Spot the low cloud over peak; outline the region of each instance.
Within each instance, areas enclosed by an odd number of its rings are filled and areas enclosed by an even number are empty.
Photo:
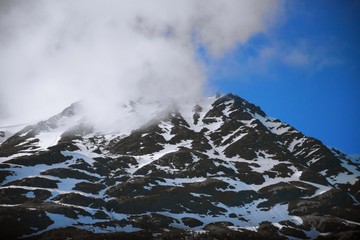
[[[158,0],[148,1],[117,1],[113,0],[91,1],[80,0],[64,1],[14,1],[6,0],[0,2],[0,115],[0,124],[10,120],[20,122],[42,118],[53,114],[71,103],[80,99],[89,99],[94,108],[111,105],[141,97],[153,101],[184,101],[202,96],[206,82],[203,65],[197,58],[197,49],[200,44],[214,57],[220,56],[231,49],[237,44],[246,42],[250,37],[267,29],[272,22],[281,6],[280,1],[242,1],[234,0],[222,1],[218,0],[200,1],[183,0],[175,1]]]

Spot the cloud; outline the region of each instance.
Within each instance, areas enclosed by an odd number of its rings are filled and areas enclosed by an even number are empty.
[[[247,82],[261,79],[276,80],[283,79],[284,71],[291,71],[302,72],[308,74],[318,73],[325,70],[346,64],[344,58],[338,54],[338,49],[334,49],[329,43],[300,39],[292,43],[274,40],[269,36],[261,35],[262,41],[249,41],[242,45],[237,47],[235,51],[225,55],[225,57],[209,59],[207,76],[216,84],[222,84],[216,78],[220,78],[225,79],[231,82]]]
[[[267,46],[260,48],[258,58],[260,62],[271,62],[278,61],[286,65],[298,68],[302,68],[316,70],[321,70],[324,68],[333,66],[338,65],[343,63],[341,59],[336,57],[333,53],[331,47],[320,45],[316,42],[306,41],[302,39],[291,45],[283,43],[277,43]]]
[[[312,57],[310,53],[301,49],[299,49],[293,48],[295,49],[291,49],[286,52],[279,52],[278,54],[282,62],[283,62],[286,64],[294,66],[306,66],[310,65],[312,61]]]
[[[281,6],[281,1],[200,0],[196,1],[188,0],[169,1],[165,0],[142,1],[138,0],[127,1],[105,0],[66,0],[62,1],[42,0],[3,0],[0,4],[0,108],[0,123],[6,121],[5,116],[10,116],[12,121],[21,122],[38,119],[54,114],[71,103],[81,99],[88,99],[94,109],[103,109],[107,106],[142,97],[150,101],[184,101],[198,98],[203,94],[206,77],[201,63],[196,56],[197,47],[202,44],[213,57],[218,57],[231,50],[238,44],[243,44],[252,36],[267,29],[273,23]],[[111,108],[103,112],[110,112]]]

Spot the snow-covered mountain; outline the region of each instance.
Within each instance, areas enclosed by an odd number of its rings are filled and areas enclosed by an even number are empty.
[[[47,239],[72,237],[76,239],[94,239],[98,238],[117,239],[206,239],[213,238],[240,239],[244,238],[265,239],[334,239],[342,237],[355,238],[360,236],[360,182],[359,159],[326,147],[318,140],[307,136],[280,120],[269,117],[258,107],[235,95],[227,95],[204,99],[195,104],[163,106],[157,103],[149,105],[140,101],[122,105],[120,119],[114,119],[112,126],[100,130],[81,114],[81,103],[75,103],[57,115],[39,123],[27,126],[10,136],[5,136],[10,130],[0,128],[0,138],[4,135],[0,145],[0,233],[8,239]]]

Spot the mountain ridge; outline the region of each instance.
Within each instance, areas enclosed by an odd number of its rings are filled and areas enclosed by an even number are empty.
[[[306,136],[291,126],[277,119],[268,117],[259,107],[233,94],[205,99],[197,103],[175,107],[168,111],[161,111],[163,106],[151,106],[155,110],[150,118],[141,118],[136,111],[143,109],[142,103],[133,102],[123,106],[124,117],[133,121],[134,130],[120,125],[125,131],[101,132],[79,115],[76,104],[67,108],[61,113],[37,124],[26,127],[0,144],[0,197],[1,227],[11,238],[26,237],[41,238],[62,228],[75,232],[85,230],[95,234],[121,232],[132,232],[126,237],[150,234],[154,239],[169,232],[177,233],[176,237],[206,234],[217,236],[226,235],[259,238],[322,238],[345,235],[358,236],[360,230],[359,207],[360,174],[358,162],[354,162],[349,156],[335,149],[329,149],[319,140]],[[9,231],[14,226],[21,229],[16,233]],[[146,121],[137,123],[137,116]],[[20,221],[14,220],[15,215]]]

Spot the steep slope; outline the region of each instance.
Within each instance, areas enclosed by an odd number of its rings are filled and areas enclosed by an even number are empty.
[[[108,132],[100,131],[85,121],[79,112],[80,104],[75,104],[48,120],[26,127],[9,138],[0,145],[0,217],[0,229],[11,238],[23,237],[44,238],[61,234],[57,229],[67,227],[66,231],[70,235],[86,230],[96,233],[131,232],[127,237],[135,236],[146,239],[173,235],[169,238],[202,237],[195,234],[223,236],[235,239],[241,237],[264,238],[336,238],[343,235],[356,236],[360,232],[359,189],[359,162],[335,149],[329,149],[318,140],[307,137],[289,125],[266,115],[260,108],[235,95],[229,94],[221,97],[205,99],[194,105],[190,104],[164,109],[160,105],[153,113],[152,120],[147,119],[142,125],[134,124],[136,112],[146,109],[146,104],[134,103],[123,106],[128,114],[123,117],[131,119],[133,129],[129,132],[129,127],[122,126],[119,131]],[[89,237],[91,233],[84,231],[83,235]],[[119,121],[122,125],[127,121]]]

